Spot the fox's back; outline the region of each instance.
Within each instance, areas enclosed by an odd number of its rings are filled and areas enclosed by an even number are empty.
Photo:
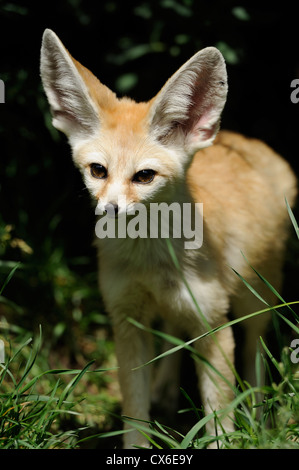
[[[212,189],[212,185],[217,184],[217,193],[226,192],[226,198],[230,199],[230,193],[237,187],[247,200],[255,196],[252,190],[257,190],[258,199],[266,188],[272,195],[271,200],[262,202],[274,202],[284,206],[285,196],[292,207],[296,194],[296,178],[288,163],[272,149],[260,140],[246,137],[240,134],[228,131],[220,131],[212,146],[198,152],[195,156],[188,174],[191,185],[198,183],[203,187],[208,186]]]
[[[240,254],[240,250],[244,252],[252,263],[259,265],[284,243],[287,235],[289,224],[285,198],[293,205],[296,194],[296,178],[287,162],[264,143],[256,139],[251,139],[229,131],[221,131],[216,138],[212,146],[202,150],[197,153],[188,172],[188,182],[194,200],[203,202],[204,211],[205,235],[218,251],[224,254],[223,259],[225,263],[232,263],[235,259],[234,253]]]

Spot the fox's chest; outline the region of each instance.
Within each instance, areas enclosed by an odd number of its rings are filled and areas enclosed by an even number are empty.
[[[210,322],[214,319],[215,312],[226,310],[227,306],[226,296],[223,295],[222,287],[215,274],[215,267],[208,262],[198,258],[194,259],[189,255],[188,259],[176,256],[176,252],[170,253],[169,249],[163,240],[164,245],[152,243],[137,250],[130,251],[130,245],[124,244],[122,248],[116,246],[112,249],[100,249],[100,287],[108,311],[115,315],[126,315],[142,321],[146,318],[146,321],[158,316],[165,320],[180,323],[183,317],[192,324],[192,319],[197,318],[204,314]]]

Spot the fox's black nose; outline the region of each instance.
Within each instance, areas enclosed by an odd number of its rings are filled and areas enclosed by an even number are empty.
[[[116,217],[118,213],[118,204],[112,203],[107,203],[105,206],[105,210],[107,214],[111,216]]]

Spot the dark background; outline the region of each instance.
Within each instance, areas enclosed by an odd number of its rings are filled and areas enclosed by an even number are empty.
[[[82,319],[82,314],[90,315],[90,301],[94,312],[103,311],[97,306],[96,281],[96,254],[92,246],[94,231],[94,214],[79,174],[73,166],[65,137],[51,127],[48,107],[42,89],[39,74],[39,57],[42,34],[45,28],[53,29],[75,58],[91,69],[100,80],[120,95],[127,94],[137,100],[147,100],[156,94],[172,73],[199,49],[213,45],[222,51],[227,62],[229,81],[229,93],[221,127],[239,131],[249,136],[261,138],[286,157],[297,172],[299,105],[291,102],[291,81],[299,76],[298,33],[298,7],[285,2],[215,1],[177,0],[136,1],[106,0],[64,0],[57,2],[44,0],[40,2],[0,1],[0,77],[5,83],[5,104],[0,104],[0,274],[2,283],[15,260],[23,263],[5,290],[5,295],[19,307],[20,316],[18,322],[36,329],[39,322],[54,326],[61,324],[61,332],[70,331],[76,318]],[[287,272],[291,274],[285,288],[293,301],[296,291],[298,249],[294,238],[288,258]]]

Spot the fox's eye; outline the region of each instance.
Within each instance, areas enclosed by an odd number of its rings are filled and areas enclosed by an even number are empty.
[[[95,163],[93,163],[90,165],[90,169],[91,175],[95,178],[102,179],[107,177],[107,171],[105,167],[103,165]]]
[[[132,181],[136,183],[140,183],[144,184],[152,182],[155,176],[156,172],[153,170],[149,169],[145,169],[140,171],[135,174]]]

